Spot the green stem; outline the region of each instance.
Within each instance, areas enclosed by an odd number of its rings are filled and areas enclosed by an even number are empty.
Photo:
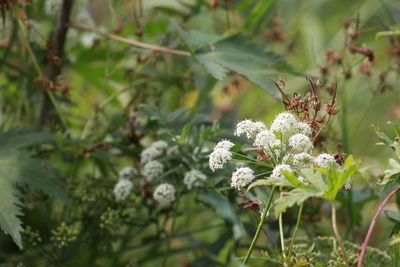
[[[347,267],[350,267],[349,260],[348,260],[345,248],[344,243],[339,233],[337,225],[336,216],[336,206],[334,201],[330,204],[332,204],[332,225],[333,231],[335,235],[337,241],[339,245],[341,252],[343,258]]]
[[[172,240],[175,225],[176,217],[174,213],[172,217],[172,222],[170,232],[168,233],[167,231],[167,248],[164,254],[163,259],[162,266],[165,267],[167,266],[168,255],[169,255],[171,244],[171,238]],[[176,202],[176,205],[175,210],[178,210],[179,202]]]
[[[284,238],[283,227],[283,223],[282,212],[279,216],[279,230],[280,238],[281,248],[283,260],[285,263],[286,259],[285,249]],[[286,264],[285,265],[286,267]]]
[[[288,256],[290,262],[290,259],[292,251],[296,237],[297,232],[300,225],[302,214],[304,205],[303,201],[300,206],[298,214],[297,219],[296,225],[292,236],[291,242],[289,247]]]
[[[247,263],[250,257],[258,239],[262,228],[265,222],[266,217],[272,204],[272,202],[273,196],[276,190],[276,186],[273,186],[270,193],[269,197],[262,212],[261,216],[260,221],[256,230],[256,232],[251,243],[243,262],[245,264]]]
[[[345,154],[346,153],[348,153],[350,149],[349,136],[348,126],[347,119],[348,110],[347,109],[347,100],[346,91],[342,90],[342,118],[341,122],[342,126],[343,144]],[[346,231],[345,236],[347,239],[353,228],[354,223],[353,220],[352,193],[352,189],[350,188],[347,192],[347,210],[349,219],[349,223]]]

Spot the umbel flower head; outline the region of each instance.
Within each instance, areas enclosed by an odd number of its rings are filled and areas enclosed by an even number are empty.
[[[215,145],[215,149],[219,149],[220,148],[224,149],[229,150],[234,146],[234,144],[228,140],[223,140],[219,142],[218,142],[216,146]]]
[[[130,194],[133,187],[133,186],[132,182],[126,179],[120,179],[115,186],[113,190],[113,192],[117,201],[121,201],[126,199],[129,195]]]
[[[234,144],[228,140],[224,140],[217,143],[217,144],[212,152],[209,157],[209,165],[210,169],[214,171],[217,169],[221,169],[225,163],[232,159],[232,154],[229,150],[234,146]]]
[[[273,150],[281,147],[281,141],[277,139],[277,138],[274,133],[268,130],[263,130],[257,134],[254,144],[256,146],[261,147],[265,150],[269,151],[273,151]]]
[[[154,199],[163,206],[167,206],[175,200],[175,188],[172,184],[166,183],[162,183],[164,184],[160,184],[156,189],[153,194]]]
[[[159,156],[167,149],[168,145],[166,142],[161,140],[162,141],[157,141],[151,144],[148,148],[144,149],[141,153],[141,163],[145,164]]]
[[[234,133],[237,136],[246,135],[247,138],[255,138],[258,133],[264,130],[266,130],[266,126],[261,122],[254,122],[251,120],[244,120],[237,123]]]
[[[197,170],[193,169],[185,174],[183,182],[187,187],[190,191],[193,187],[198,187],[202,185],[202,180],[203,182],[206,178],[206,175],[201,172]]]
[[[287,135],[293,133],[296,129],[297,121],[295,117],[295,116],[290,113],[286,112],[285,112],[278,114],[271,125],[270,129],[274,132],[278,132],[282,134],[283,135]]]
[[[323,153],[319,155],[314,159],[314,163],[316,167],[327,168],[328,168],[332,165],[336,165],[337,164],[334,157],[332,155],[325,153]]]
[[[134,177],[134,176],[138,174],[138,172],[136,168],[129,166],[130,167],[126,167],[119,172],[119,178],[122,179],[130,179]]]
[[[242,168],[238,168],[232,175],[231,182],[231,187],[233,187],[237,189],[240,189],[246,186],[251,183],[254,179],[255,178],[254,173],[254,171],[248,167],[240,167]]]
[[[292,159],[292,164],[297,167],[300,168],[308,167],[313,165],[314,161],[314,157],[307,153],[306,153],[302,152],[304,153],[295,154]]]
[[[146,181],[150,182],[154,180],[156,178],[160,176],[163,172],[164,168],[162,164],[160,162],[156,161],[150,161],[145,165],[143,169],[142,174],[145,178]]]
[[[310,139],[306,135],[299,133],[300,134],[296,134],[290,137],[289,141],[289,145],[292,149],[294,153],[299,153],[306,152],[310,151],[313,147],[313,145]]]

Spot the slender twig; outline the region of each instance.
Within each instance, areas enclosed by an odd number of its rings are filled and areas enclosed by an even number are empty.
[[[276,186],[273,186],[270,193],[269,197],[266,203],[261,215],[260,221],[256,230],[256,232],[251,243],[243,262],[245,264],[247,263],[251,255],[256,243],[258,239],[262,228],[265,222],[266,217],[272,204],[272,200],[275,192],[276,190]]]
[[[18,22],[21,32],[20,36],[22,41],[26,47],[30,58],[38,75],[42,77],[43,73],[41,69],[37,59],[32,49],[28,40],[24,26],[21,20],[19,18]],[[65,122],[63,117],[62,116],[61,111],[56,100],[53,95],[53,94],[50,89],[46,88],[45,90],[52,103],[53,104],[58,115],[63,125],[66,126],[66,122]]]
[[[65,44],[68,30],[68,25],[74,1],[75,0],[63,0],[61,5],[60,14],[58,19],[58,23],[56,29],[53,39],[53,44],[54,48],[53,52],[57,57],[61,58],[63,57]],[[60,115],[60,119],[65,128],[66,127],[66,123],[61,116],[57,103],[51,91],[47,89],[48,93],[48,97],[44,96],[42,105],[40,110],[39,119],[40,124],[43,124],[45,116],[48,112],[49,106],[49,99],[53,105],[56,110]],[[48,68],[47,73],[47,79],[54,82],[61,73],[61,64],[56,64],[53,60],[49,60]]]
[[[339,233],[337,225],[336,214],[336,206],[334,200],[331,204],[332,208],[332,225],[333,231],[335,235],[336,239],[339,244],[339,245],[341,252],[343,258],[347,267],[350,267],[349,261],[347,256],[345,248],[344,243]]]
[[[366,251],[369,240],[373,232],[376,223],[378,218],[383,210],[383,209],[386,204],[395,193],[400,190],[400,186],[398,186],[392,191],[388,194],[379,206],[370,224],[367,234],[363,243],[361,252],[358,259],[357,267],[361,267],[362,265],[363,260],[365,256]]]
[[[289,262],[290,260],[290,259],[292,251],[296,237],[298,229],[300,225],[303,209],[304,203],[303,201],[300,205],[299,211],[298,213],[296,225],[292,236],[291,242],[289,247],[288,254]]]
[[[143,43],[141,42],[125,38],[102,31],[88,26],[76,23],[70,23],[69,26],[72,27],[89,31],[99,34],[111,39],[135,46],[147,49],[154,51],[164,52],[167,53],[190,57],[191,53],[166,47]]]

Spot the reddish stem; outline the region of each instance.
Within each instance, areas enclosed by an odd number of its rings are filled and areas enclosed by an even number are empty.
[[[375,225],[378,218],[382,212],[384,207],[386,204],[395,193],[400,190],[400,186],[396,188],[388,194],[379,206],[372,220],[366,236],[362,246],[362,249],[358,259],[357,267],[362,267],[362,263],[365,256],[366,251],[369,240],[373,232],[374,228]]]

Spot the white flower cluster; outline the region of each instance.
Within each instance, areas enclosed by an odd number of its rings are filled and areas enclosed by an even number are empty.
[[[242,168],[238,168],[232,175],[231,182],[231,187],[233,187],[239,190],[244,187],[251,183],[255,178],[253,170],[248,167],[240,167]]]
[[[271,125],[270,129],[274,132],[278,132],[284,135],[292,134],[298,128],[299,128],[296,118],[291,114],[287,112],[283,112],[283,113],[278,114]]]
[[[247,138],[255,138],[258,133],[266,129],[266,126],[261,122],[254,122],[251,120],[244,120],[237,123],[234,133],[237,136],[246,135]]]
[[[335,159],[332,155],[325,153],[323,153],[319,155],[314,159],[314,163],[316,167],[327,168],[329,168],[331,165],[335,165],[336,163]]]
[[[314,158],[311,154],[313,147],[313,141],[310,139],[312,135],[312,128],[306,123],[298,121],[295,116],[288,112],[283,112],[276,116],[269,129],[261,122],[255,122],[248,119],[238,122],[234,131],[234,135],[239,136],[245,135],[248,139],[253,139],[253,145],[263,150],[264,154],[268,156],[275,166],[270,177],[273,179],[281,180],[285,178],[281,171],[292,172],[297,169],[312,167],[319,167],[328,168],[332,165],[337,165],[334,158],[331,154],[323,153]],[[221,169],[225,163],[232,159],[232,152],[229,150],[235,145],[228,140],[223,140],[218,143],[209,157],[209,165],[212,170]],[[241,165],[232,175],[231,182],[231,186],[235,188],[240,189],[251,183],[255,178],[254,172],[249,168]],[[307,183],[306,179],[302,178],[303,183]]]
[[[115,197],[117,201],[121,201],[126,199],[129,195],[130,194],[132,189],[133,189],[133,184],[129,179],[133,178],[134,176],[138,174],[138,172],[136,168],[132,167],[126,167],[120,171],[119,174],[119,180],[117,183],[114,187],[113,192]]]
[[[134,167],[128,166],[130,167],[126,167],[119,172],[119,175],[120,179],[130,179],[134,177],[134,176],[138,174],[138,172],[136,168]]]
[[[156,161],[151,161],[147,163],[146,163],[144,167],[143,166],[142,174],[147,182],[151,182],[152,181],[156,178],[160,176],[163,172],[164,171],[164,167],[160,162]]]
[[[117,201],[121,201],[126,199],[129,195],[130,194],[133,187],[133,186],[132,182],[126,179],[120,179],[115,186],[113,190],[113,192]]]
[[[193,169],[185,174],[183,182],[187,187],[190,191],[193,187],[198,187],[202,185],[202,180],[203,182],[206,178],[206,175],[201,172],[197,170]]]
[[[217,169],[221,169],[225,163],[232,159],[232,154],[229,150],[234,146],[234,144],[228,140],[223,140],[218,143],[215,147],[212,153],[210,154],[209,159],[209,165],[210,169],[214,171]]]
[[[157,141],[153,143],[147,148],[145,149],[141,152],[141,163],[143,164],[147,163],[151,161],[162,154],[166,149],[168,146],[166,142],[164,141]]]
[[[167,206],[175,200],[175,188],[172,184],[166,183],[162,183],[164,184],[160,184],[156,189],[153,194],[153,198],[163,206]]]

